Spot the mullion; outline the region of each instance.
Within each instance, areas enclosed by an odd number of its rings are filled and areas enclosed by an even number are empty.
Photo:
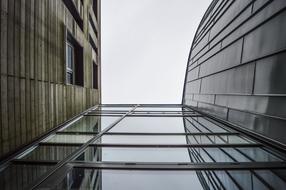
[[[229,170],[247,170],[245,171],[254,170],[284,169],[286,168],[286,164],[284,163],[263,162],[259,163],[241,163],[235,164],[226,162],[216,163],[218,162],[210,163],[193,163],[189,162],[183,163],[179,163],[153,162],[147,162],[149,163],[143,162],[92,162],[74,161],[70,161],[66,164],[70,164],[77,168],[92,168],[107,169],[105,168],[112,169],[124,169],[128,170],[132,169],[159,170],[161,169],[166,170],[201,170],[214,171],[218,170],[222,171]]]
[[[202,147],[211,147],[215,148],[222,147],[260,147],[264,145],[260,144],[130,144],[126,143],[122,144],[108,143],[95,143],[93,144],[89,144],[88,146],[108,147],[156,147],[160,148],[160,147],[164,148],[171,147],[169,148],[192,147],[199,148]],[[38,144],[42,146],[55,146],[53,145],[62,146],[80,146],[86,143],[71,143],[51,142],[53,143],[47,142],[42,142]]]
[[[160,111],[162,110],[145,110],[147,111],[143,110],[135,110],[134,113],[139,112],[145,112],[143,113],[148,112],[153,112],[157,113],[155,112],[162,113],[198,113],[194,111],[187,111],[181,110],[183,111],[179,110],[181,111],[176,111],[164,110]]]
[[[104,135],[138,135],[151,135],[149,136],[156,135],[164,136],[175,135],[209,135],[237,135],[240,133],[223,133],[225,132],[219,133],[194,133],[190,132],[184,133],[145,133],[147,132],[141,133],[136,133],[130,132],[132,133],[126,132],[106,132]],[[85,135],[83,134],[90,135],[95,135],[99,133],[97,132],[93,132],[75,131],[58,131],[57,134],[74,134]]]
[[[134,115],[129,115],[126,117],[184,117],[182,118],[186,117],[190,118],[191,117],[201,117],[201,115],[169,115],[165,114],[164,116],[164,114],[158,115],[150,115],[152,114],[148,115],[149,114],[142,115],[144,114],[140,115],[136,115],[136,114]],[[125,115],[123,114],[111,114],[99,113],[97,114],[86,114],[83,116],[112,116]]]
[[[130,144],[126,143],[122,144],[108,143],[96,143],[94,144],[90,144],[90,146],[110,147],[159,147],[157,148],[162,147],[162,148],[167,147],[173,148],[178,147],[198,147],[212,147],[216,148],[221,147],[259,147],[263,145],[257,144]]]
[[[128,115],[128,117],[184,117],[182,118],[189,117],[187,118],[194,117],[201,117],[201,115],[197,115],[193,114],[189,115],[175,114],[170,115],[169,113],[169,115],[165,114],[159,114],[161,115],[157,114],[158,115],[150,114],[131,114],[133,115]]]

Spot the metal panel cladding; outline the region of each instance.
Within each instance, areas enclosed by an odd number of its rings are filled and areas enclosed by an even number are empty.
[[[286,96],[286,34],[286,0],[214,0],[207,10],[198,28],[192,44],[187,66],[186,73],[183,96],[183,104],[193,107],[237,125],[262,137],[266,137],[273,142],[284,145],[286,144]]]

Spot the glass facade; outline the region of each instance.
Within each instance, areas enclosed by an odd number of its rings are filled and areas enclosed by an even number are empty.
[[[103,105],[90,110],[60,128],[12,159],[6,167],[2,167],[0,174],[0,185],[6,189],[92,189],[105,190],[115,189],[119,190],[134,189],[156,189],[161,190],[176,189],[180,190],[189,189],[283,189],[286,185],[286,165],[284,152],[274,149],[222,123],[181,105]]]

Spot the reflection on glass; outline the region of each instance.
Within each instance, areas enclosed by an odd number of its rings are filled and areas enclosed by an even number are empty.
[[[57,185],[55,189],[86,189],[109,190],[115,190],[140,189],[172,190],[177,189],[181,190],[200,189],[263,189],[282,189],[286,186],[285,179],[281,178],[281,176],[285,176],[285,171],[253,170],[250,171],[246,170],[233,170],[225,171],[221,170],[213,171],[202,170],[196,171],[165,171],[153,170],[149,171],[141,170],[98,170],[75,168],[70,172],[62,182]],[[263,178],[259,178],[257,174],[268,178],[268,180],[264,180]],[[280,177],[276,176],[278,172],[280,172]]]
[[[121,144],[186,144],[186,136],[182,135],[166,135],[162,136],[158,135],[105,135],[101,137],[96,143],[102,143]]]
[[[256,157],[255,159],[251,159],[244,153],[247,152],[237,151],[241,148],[153,148],[139,147],[141,148],[131,147],[89,147],[82,155],[77,158],[77,160],[88,161],[104,161],[127,162],[188,162],[190,161],[194,163],[217,162],[257,162],[259,161],[264,162],[271,161],[275,162],[279,162],[282,160],[267,152],[260,148],[242,148],[248,151],[258,152],[258,156],[265,154],[261,157]]]
[[[46,139],[44,142],[55,143],[84,143],[91,139],[91,138],[95,136],[91,135],[80,135],[76,134],[78,135],[68,134],[69,135],[63,134],[57,134],[51,137]]]
[[[217,125],[214,123],[209,121],[202,117],[187,117],[185,121],[186,125],[186,129],[190,132],[192,132],[194,131],[193,127],[194,129],[200,132],[208,133],[207,132],[211,133],[212,132],[219,132],[217,133],[224,132],[229,132],[229,130],[227,130],[218,125]],[[191,123],[188,123],[189,122]]]
[[[109,126],[121,117],[117,117],[99,116],[86,116],[64,129],[63,131],[83,132],[99,132]]]
[[[240,152],[246,156],[251,160],[258,161],[256,162],[262,161],[260,162],[269,161],[282,161],[281,159],[267,151],[261,148],[237,148],[236,150]],[[282,160],[285,161],[285,160],[286,159]]]
[[[52,167],[54,166],[50,165],[11,165],[7,167],[7,168],[0,172],[0,185],[1,189],[6,190],[21,190],[26,188],[30,185],[37,179],[46,172]]]
[[[261,148],[257,147],[253,147],[241,148],[232,147],[230,148],[189,148],[191,159],[191,160],[196,163],[213,162],[264,162],[270,161],[277,162],[282,161],[279,158],[268,152],[267,152]],[[251,152],[256,153],[256,156],[251,158],[247,152]]]
[[[246,139],[239,137],[241,136],[233,135],[189,135],[188,138],[188,142],[191,144],[250,144],[250,142],[245,140]]]
[[[89,161],[101,161],[124,162],[190,162],[190,157],[187,148],[138,148],[106,147],[90,147],[76,160]]]
[[[118,144],[250,144],[250,142],[236,135],[105,135],[100,138],[100,139],[95,142],[97,143]]]
[[[32,150],[31,150],[21,157],[21,159],[36,160],[55,160],[57,161],[62,160],[69,155],[79,147],[75,146],[49,146],[43,145],[45,146],[39,146]]]
[[[110,132],[136,132],[141,133],[139,132],[153,133],[157,133],[155,132],[162,133],[178,133],[185,132],[184,129],[183,118],[179,117],[126,117],[119,123],[110,130]]]

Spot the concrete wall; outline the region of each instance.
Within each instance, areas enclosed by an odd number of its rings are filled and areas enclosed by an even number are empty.
[[[1,74],[1,96],[0,107],[1,111],[0,124],[0,158],[6,156],[14,151],[18,148],[32,141],[50,129],[65,121],[67,119],[100,102],[100,90],[92,89],[92,60],[100,66],[100,51],[97,55],[92,49],[88,39],[88,35],[90,28],[88,26],[88,17],[92,10],[92,0],[83,0],[83,31],[82,31],[65,5],[62,0],[1,0],[0,42]],[[71,32],[74,37],[83,48],[84,52],[84,86],[67,85],[65,77],[66,68],[65,57],[65,48],[66,32],[67,28]],[[100,24],[99,20],[94,22],[100,35]],[[97,40],[97,45],[100,50],[100,40]]]
[[[183,103],[190,106],[196,107],[206,112],[229,121],[240,126],[245,129],[250,130],[279,143],[286,144],[286,139],[285,135],[286,129],[286,58],[286,0],[214,0],[207,11],[198,28],[191,49],[188,61],[183,99]]]

